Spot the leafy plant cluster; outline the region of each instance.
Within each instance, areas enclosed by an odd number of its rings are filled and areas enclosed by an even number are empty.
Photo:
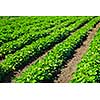
[[[42,30],[38,32],[30,32],[28,35],[27,33],[22,36],[16,40],[10,41],[6,43],[3,44],[0,48],[0,56],[2,57],[8,54],[13,53],[17,50],[21,49],[22,48],[27,45],[28,45],[37,40],[40,38],[45,37],[56,31],[61,29],[62,28],[67,26],[71,24],[71,23],[76,21],[76,23],[78,18],[77,17],[73,17],[71,18],[69,19],[71,20],[67,20],[63,22],[56,25],[56,24],[55,22],[55,26],[51,28],[49,28],[46,30]],[[86,18],[84,19],[83,17],[82,19],[86,20]],[[44,27],[45,29],[45,26]]]
[[[45,38],[41,38],[35,42],[32,43],[32,44],[25,47],[20,50],[17,51],[13,54],[8,55],[6,59],[0,64],[1,69],[2,68],[0,76],[2,77],[2,75],[16,69],[17,68],[24,65],[25,64],[27,64],[30,60],[31,59],[36,57],[42,54],[44,51],[45,50],[57,43],[64,39],[65,38],[69,36],[67,35],[69,35],[67,30],[65,29],[67,28],[63,28],[60,30],[58,30]]]
[[[23,26],[26,25],[24,26],[28,25],[39,24],[37,22],[43,23],[41,22],[43,22],[43,18],[45,22],[45,20],[43,16],[40,20],[40,17],[29,17],[31,18],[27,17],[19,17],[15,18],[17,17],[11,17],[7,19],[9,20],[5,19],[7,20],[3,20],[4,16],[3,17],[0,21],[0,34],[3,35],[4,34],[13,33],[15,29],[18,30]]]
[[[85,15],[83,18],[82,16],[82,19],[77,20],[76,23],[72,24],[66,28],[68,29],[68,30],[72,32],[72,31],[76,29],[82,25],[83,25],[88,22],[94,17],[92,15],[91,17],[89,16],[86,17]],[[85,19],[84,20],[84,18],[85,18]],[[80,24],[79,25],[79,23],[80,23]]]
[[[3,43],[7,43],[6,42],[18,39],[20,37],[25,34],[29,34],[30,32],[34,34],[34,32],[38,32],[45,29],[45,30],[49,28],[54,27],[57,23],[58,25],[61,20],[61,23],[63,18],[63,22],[64,21],[68,19],[70,18],[68,17],[62,17],[60,20],[59,18],[59,17],[55,19],[55,17],[53,18],[48,22],[48,17],[47,20],[45,18],[43,22],[41,22],[37,23],[33,21],[32,23],[31,20],[32,22],[31,18],[27,20],[27,18],[24,19],[24,21],[20,19],[18,23],[14,22],[15,23],[10,25],[6,25],[2,28],[1,26],[0,31],[0,35],[1,33],[0,38],[0,47]],[[22,25],[21,23],[22,21]]]
[[[33,58],[35,58],[39,56],[44,53],[44,51],[49,49],[51,47],[60,42],[66,38],[70,35],[70,32],[65,28],[67,27],[61,27],[63,28],[54,31],[53,33],[46,37],[41,38],[29,45],[27,45],[23,48],[22,49],[17,51],[13,54],[8,55],[4,61],[0,64],[1,68],[1,73],[0,71],[1,75],[0,73],[1,78],[2,78],[8,73],[11,71],[16,70],[18,68],[19,68],[24,65],[28,64],[29,61]],[[65,26],[67,24],[66,22]],[[80,24],[81,24],[81,23],[77,23]],[[75,20],[74,18],[73,20]],[[79,21],[81,22],[81,20]],[[79,26],[78,24],[77,26]],[[84,19],[85,21],[85,18]]]
[[[73,75],[73,80],[72,78],[71,82],[78,83],[95,83],[100,82],[100,29],[99,29],[96,34],[92,42],[91,43],[87,52],[83,57],[81,61],[77,66],[77,70]]]
[[[21,76],[20,76],[16,78],[15,77],[15,82],[40,82],[44,80],[50,80],[52,79],[55,72],[60,68],[62,67],[60,66],[63,66],[64,61],[68,59],[74,52],[75,48],[81,44],[84,39],[88,35],[88,31],[92,29],[96,23],[97,24],[100,20],[100,17],[95,17],[97,18],[94,18],[78,30],[76,31],[64,41],[63,42],[58,44],[49,52],[48,53],[45,57],[39,60],[34,64],[30,65],[26,70],[21,73]]]

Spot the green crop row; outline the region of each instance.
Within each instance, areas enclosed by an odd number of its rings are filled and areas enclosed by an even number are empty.
[[[4,44],[0,47],[0,57],[2,57],[8,54],[13,53],[17,50],[20,49],[26,45],[28,45],[37,40],[40,38],[45,37],[48,35],[51,35],[49,34],[60,29],[61,28],[66,27],[64,26],[70,25],[70,23],[74,22],[78,19],[76,18],[72,18],[71,21],[69,20],[60,24],[55,26],[55,27],[45,30],[41,31],[42,32],[37,32],[33,34],[32,32],[28,34],[23,35],[22,37],[16,40],[8,42]],[[88,19],[90,18],[85,18],[87,17],[81,19],[79,19],[83,21]],[[76,26],[77,28],[77,25]]]
[[[14,19],[16,20],[12,22],[10,26],[7,22],[5,26],[2,26],[1,24],[0,31],[1,36],[2,35],[6,34],[10,34],[11,32],[11,35],[14,31],[15,30],[19,30],[20,28],[24,28],[28,29],[26,28],[30,26],[32,28],[37,28],[35,27],[39,28],[42,24],[44,26],[45,25],[49,25],[47,24],[53,23],[57,21],[59,24],[60,20],[61,22],[67,19],[71,19],[68,17],[60,17],[62,18],[56,17],[52,17],[51,20],[48,16],[47,18],[43,17],[35,17],[37,18],[33,17],[27,17],[29,18],[25,17],[23,18],[25,19],[18,19],[20,20],[16,19]]]
[[[90,16],[92,17],[88,16],[87,16],[85,20],[83,17],[83,20],[82,18],[80,22],[80,19],[75,23],[73,24],[68,27],[67,27],[69,31],[74,31],[72,30],[76,28],[77,30],[78,26],[76,25],[79,25],[79,27],[82,25],[84,25],[84,23],[88,23],[86,22],[91,21],[89,20],[95,17]],[[80,26],[79,23],[81,23],[81,24]]]
[[[88,50],[87,52],[83,57],[81,61],[77,66],[77,70],[76,71],[73,75],[73,79],[69,82],[80,83],[93,83],[100,82],[100,29],[99,29],[90,45]]]
[[[14,30],[15,31],[11,34],[12,33],[6,34],[4,34],[0,35],[0,45],[1,45],[6,42],[14,40],[20,37],[25,34],[29,34],[31,31],[34,35],[34,32],[38,32],[45,29],[45,30],[49,28],[53,27],[58,24],[59,24],[56,19],[55,21],[54,19],[54,23],[50,22],[52,23],[45,22],[48,24],[45,24],[39,27],[34,27],[35,24],[26,26],[24,25],[22,28]],[[65,20],[68,18],[64,19]],[[59,21],[59,19],[57,20]],[[63,18],[62,17],[62,19],[63,19]],[[13,24],[12,25],[13,27]],[[17,27],[17,26],[16,25],[16,27]]]
[[[2,76],[3,77],[6,73],[10,73],[9,72],[14,70],[26,64],[30,61],[30,59],[34,58],[34,59],[43,53],[44,51],[45,50],[49,48],[55,44],[59,42],[69,36],[68,31],[67,32],[66,28],[62,28],[64,29],[58,30],[58,31],[53,33],[45,38],[41,38],[35,42],[32,43],[32,44],[25,47],[20,50],[17,51],[13,54],[8,55],[6,59],[1,63],[0,64],[0,81]]]
[[[15,17],[14,15],[14,17],[10,17],[10,18],[6,16],[2,16],[1,18],[0,16],[0,30],[1,28],[2,27],[8,25],[10,25],[19,19],[19,17]]]
[[[84,38],[86,38],[87,35],[89,30],[91,30],[94,26],[96,24],[100,21],[100,17],[97,17],[93,19],[84,26],[75,32],[64,41],[65,42],[60,43],[57,45],[49,52],[48,53],[45,57],[40,60],[39,60],[34,64],[30,65],[25,71],[23,71],[19,77],[15,78],[15,82],[40,82],[42,81],[43,83],[43,80],[51,80],[53,76],[53,75],[57,69],[58,70],[63,65],[64,61],[68,59],[74,52],[75,48],[81,44]]]
[[[22,27],[20,26],[26,25],[24,26],[29,25],[33,25],[31,24],[38,22],[39,20],[41,24],[42,21],[40,21],[44,19],[45,22],[45,18],[44,17],[40,19],[40,17],[16,17],[18,18],[14,17],[10,17],[10,19],[9,17],[7,21],[7,19],[5,20],[1,19],[0,22],[0,32],[1,36],[3,34],[13,33],[14,29],[18,29]],[[23,19],[22,20],[22,18],[23,18]]]
[[[70,35],[68,31],[67,32],[66,27],[65,27],[61,28],[62,29],[56,31],[50,35],[45,38],[41,38],[35,42],[34,42],[30,45],[28,45],[22,49],[17,51],[13,54],[8,55],[4,61],[0,64],[1,72],[0,71],[1,75],[0,73],[1,78],[11,71],[15,70],[20,67],[26,64],[29,64],[27,63],[31,60],[29,59],[35,58],[39,56],[44,53],[44,50],[46,50],[55,45],[55,44],[60,42]]]
[[[24,26],[33,25],[34,24],[34,25],[39,25],[39,23],[41,24],[41,23],[45,23],[46,21],[52,22],[53,21],[57,19],[60,19],[61,17],[59,18],[59,17],[52,17],[52,18],[51,17],[44,17],[42,16],[42,17],[39,16],[37,17],[37,16],[25,16],[23,17],[22,15],[21,17],[17,17],[17,18],[16,17],[12,17],[7,20],[0,20],[0,30],[2,30],[4,33],[0,33],[3,34],[7,32],[6,30],[9,30],[12,29],[12,27],[14,28],[16,28],[16,26],[20,28],[22,26],[24,25]],[[64,17],[62,17],[63,19]],[[3,22],[3,21],[5,21]],[[66,18],[66,17],[65,18]],[[4,24],[4,25],[3,25]],[[13,26],[12,25],[13,25]],[[1,32],[1,31],[0,32]]]
[[[59,19],[59,20],[63,18],[68,18],[69,19],[72,17],[68,16],[21,16],[17,17],[15,16],[11,16],[7,18],[6,18],[3,16],[0,20],[0,30],[2,30],[3,29],[6,31],[3,32],[7,32],[7,31],[4,29],[7,29],[7,30],[12,29],[12,27],[15,28],[16,28],[16,25],[20,27],[19,28],[23,25],[21,24],[25,25],[29,25],[38,24],[39,26],[39,23],[46,22],[47,21],[49,23],[53,22],[55,20]],[[0,32],[0,34],[2,34],[1,31]],[[8,27],[9,28],[6,27],[7,25]],[[13,27],[12,25],[13,23]],[[11,25],[11,28],[10,27]]]

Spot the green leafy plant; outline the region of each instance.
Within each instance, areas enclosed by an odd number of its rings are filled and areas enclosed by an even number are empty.
[[[73,79],[69,82],[78,83],[95,83],[100,82],[100,29],[99,29],[96,34],[92,42],[91,43],[87,52],[83,57],[81,61],[77,66],[77,70],[73,75]]]
[[[63,42],[56,45],[45,57],[40,60],[39,60],[34,64],[33,64],[26,69],[26,70],[22,72],[21,76],[20,76],[16,78],[15,77],[15,82],[40,82],[44,80],[48,80],[53,78],[53,75],[57,69],[61,68],[62,64],[63,66],[64,60],[68,59],[72,54],[73,54],[76,47],[77,46],[81,44],[79,43],[83,41],[83,37],[84,38],[86,37],[88,33],[87,32],[93,28],[96,23],[98,23],[98,22],[100,19],[100,17],[96,17],[86,24],[81,28],[75,32],[70,36]],[[92,78],[94,78],[93,76]]]

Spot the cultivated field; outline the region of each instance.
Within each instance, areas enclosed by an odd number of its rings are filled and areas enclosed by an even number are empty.
[[[75,83],[99,83],[100,81],[100,28],[100,17],[98,16],[22,16],[18,17],[14,16],[3,16],[1,17],[0,18],[0,82],[7,83],[9,82],[14,83],[66,83],[70,82]]]

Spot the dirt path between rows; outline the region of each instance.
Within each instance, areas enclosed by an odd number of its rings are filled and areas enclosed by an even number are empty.
[[[1,58],[0,58],[0,63],[5,59]]]
[[[74,53],[73,58],[69,59],[71,60],[66,61],[66,63],[63,68],[63,70],[62,68],[60,74],[57,75],[58,78],[54,80],[54,83],[68,83],[70,79],[71,81],[72,77],[72,73],[76,71],[76,67],[79,62],[80,62],[82,57],[87,51],[90,43],[93,39],[94,35],[95,37],[96,32],[98,29],[99,27],[100,29],[100,23],[98,24],[97,24],[95,28],[94,27],[92,31],[89,31],[89,34],[87,38],[80,47],[81,48],[79,48],[75,50],[75,55]]]

